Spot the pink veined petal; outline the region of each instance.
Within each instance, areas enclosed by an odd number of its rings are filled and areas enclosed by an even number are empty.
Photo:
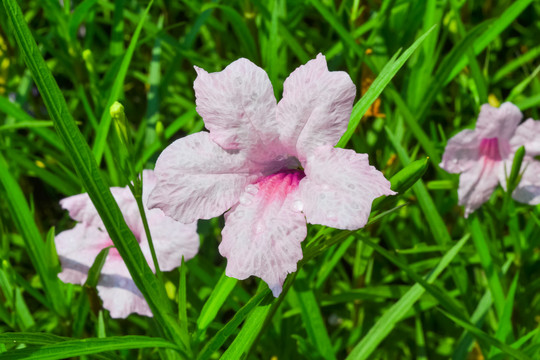
[[[111,249],[102,270],[100,278],[97,287],[98,293],[103,302],[103,307],[109,311],[112,318],[125,318],[132,313],[136,313],[140,315],[152,317],[152,313],[145,299],[134,283],[125,264],[122,259],[113,253],[117,250]]]
[[[448,140],[442,160],[441,164],[438,166],[451,173],[460,173],[469,169],[477,163],[479,156],[479,152],[480,140],[474,130],[463,130]]]
[[[79,284],[83,285],[87,278],[87,274],[96,257],[102,249],[112,244],[107,232],[94,226],[86,226],[82,224],[78,224],[72,229],[64,231],[55,236],[55,245],[62,267],[62,272],[58,275],[61,280],[68,283]]]
[[[364,154],[359,154],[351,150],[336,148],[325,146],[318,149],[309,156],[305,168],[306,178],[301,182],[299,187],[301,199],[303,203],[303,211],[309,223],[329,226],[341,229],[355,230],[364,226],[367,222],[370,214],[372,201],[376,198],[385,195],[391,195],[396,194],[390,188],[390,183],[380,171],[369,165],[368,156]]]
[[[303,175],[296,172],[284,172],[265,177],[257,184],[248,186],[239,204],[232,208],[226,215],[225,226],[222,232],[222,241],[219,247],[220,253],[227,258],[226,275],[242,280],[252,275],[262,278],[268,285],[276,298],[281,293],[283,283],[288,273],[296,271],[298,262],[302,257],[301,243],[305,238],[307,234],[306,222],[303,214],[296,207],[298,182]]]
[[[540,121],[536,121],[532,119],[528,119],[523,123],[518,126],[513,137],[510,140],[510,144],[511,148],[515,151],[521,146],[525,146],[526,154],[533,157],[539,155],[540,155]]]
[[[510,139],[513,135],[517,127],[523,116],[519,108],[510,102],[507,102],[502,104],[499,108],[492,107],[491,105],[487,104],[482,105],[480,113],[477,120],[476,129],[479,138],[495,138]]]
[[[209,138],[209,133],[201,132],[177,140],[165,149],[158,158],[155,169],[155,173],[158,179],[156,186],[150,194],[148,208],[160,208],[166,215],[184,223],[190,223],[202,218],[207,219],[220,215],[236,203],[245,186],[254,180],[256,176],[250,174],[246,159],[242,153],[227,152]]]
[[[531,205],[535,205],[540,204],[540,161],[530,158],[522,162],[522,169],[525,169],[520,182],[511,196],[517,201]]]
[[[465,171],[460,175],[458,192],[459,204],[465,206],[465,212],[464,216],[466,217],[478,208],[489,199],[495,188],[499,182],[499,178],[504,162],[500,161],[495,161],[482,157],[476,165]]]
[[[197,111],[202,117],[206,127],[210,132],[210,138],[225,149],[247,149],[252,157],[261,150],[261,146],[274,143],[279,135],[275,114],[276,108],[276,101],[271,84],[266,72],[247,59],[242,58],[233,62],[222,71],[210,74],[201,68],[195,67],[198,75],[194,83],[194,88],[196,97]]]
[[[281,129],[280,139],[290,153],[298,156],[301,161],[305,160],[306,156],[319,146],[326,145],[335,146],[347,128],[356,92],[355,86],[347,73],[340,71],[328,71],[326,58],[320,53],[316,58],[297,68],[284,82],[283,99],[278,103],[277,114]]]

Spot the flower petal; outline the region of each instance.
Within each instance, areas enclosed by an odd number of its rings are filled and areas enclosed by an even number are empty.
[[[326,146],[318,149],[308,157],[305,169],[306,177],[300,184],[299,188],[303,205],[303,211],[309,223],[329,226],[342,229],[354,230],[362,227],[366,224],[369,217],[372,202],[375,198],[385,195],[391,195],[396,194],[390,188],[390,183],[380,171],[369,165],[368,156],[364,154],[358,154],[352,150],[343,149]]]
[[[181,265],[182,255],[186,261],[194,257],[198,252],[200,240],[197,231],[197,223],[184,224],[176,221],[171,218],[166,216],[160,209],[153,209],[146,212],[152,238],[161,271],[169,271]],[[140,243],[143,252],[151,268],[154,269],[153,263],[146,235]]]
[[[472,130],[463,130],[448,140],[442,160],[441,164],[438,166],[451,173],[460,173],[469,169],[477,163],[479,158],[479,152],[480,140],[478,139],[476,131]]]
[[[499,182],[499,177],[503,162],[490,160],[485,158],[481,158],[477,165],[472,167],[460,175],[458,193],[459,205],[465,205],[465,217],[480,207],[484,202],[488,201],[495,188]]]
[[[89,226],[97,226],[104,229],[104,225],[96,209],[87,193],[83,193],[59,200],[63,209],[68,210],[70,217],[74,220]],[[135,201],[130,191],[120,187],[110,187],[113,196],[121,209],[125,208],[130,201],[135,202]]]
[[[107,232],[94,226],[89,227],[82,224],[78,224],[72,229],[64,231],[55,236],[55,245],[62,267],[62,271],[58,276],[63,282],[83,285],[87,278],[87,274],[96,257],[102,249],[113,244]]]
[[[510,102],[507,102],[502,104],[499,108],[492,107],[491,105],[487,104],[482,105],[480,113],[477,121],[476,128],[479,138],[497,138],[510,139],[513,135],[517,127],[523,116],[519,108]]]
[[[97,287],[98,293],[103,302],[103,307],[110,311],[111,318],[125,318],[132,313],[136,313],[140,315],[152,317],[152,313],[143,295],[138,289],[133,281],[125,264],[120,256],[116,256],[116,249],[111,249],[103,268]]]
[[[530,159],[528,162],[524,161],[522,165],[522,169],[525,168],[523,175],[519,184],[511,196],[517,201],[531,205],[535,205],[540,204],[540,161]]]
[[[271,84],[266,72],[247,59],[242,58],[228,65],[223,71],[209,74],[203,69],[195,67],[198,75],[194,83],[196,98],[197,112],[202,116],[206,127],[210,132],[210,138],[225,149],[246,149],[253,153],[259,151],[261,145],[270,144],[278,138],[278,128],[275,115],[276,101]]]
[[[191,223],[198,219],[208,219],[219,215],[235,204],[246,185],[254,180],[256,176],[250,175],[245,158],[241,153],[228,152],[211,140],[207,132],[200,132],[175,141],[162,152],[157,161],[155,171],[158,180],[156,186],[150,194],[148,204],[149,208],[159,207],[166,215],[184,223]]]
[[[297,188],[300,178],[293,174],[286,175],[274,174],[255,185],[249,185],[242,197],[240,203],[231,209],[226,215],[225,227],[222,232],[222,241],[219,247],[219,251],[227,260],[226,275],[242,280],[252,275],[262,278],[268,285],[276,298],[281,293],[283,283],[288,273],[296,271],[298,262],[302,257],[301,243],[307,235],[306,222],[303,214],[293,208],[298,194]]]
[[[539,155],[540,155],[540,121],[536,121],[532,119],[528,119],[523,123],[518,126],[513,137],[510,139],[510,143],[511,147],[514,151],[521,146],[525,146],[526,154],[533,157]]]
[[[347,128],[356,92],[355,86],[347,73],[341,71],[329,72],[324,55],[319,54],[316,58],[295,70],[284,82],[283,99],[278,103],[277,114],[281,129],[280,139],[287,148],[289,153],[299,155],[301,162],[312,151],[319,146],[324,145],[335,146]]]

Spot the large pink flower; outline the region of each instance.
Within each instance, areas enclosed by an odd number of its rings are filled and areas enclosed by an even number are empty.
[[[99,216],[88,195],[84,193],[63,199],[60,203],[78,223],[73,229],[61,232],[54,239],[63,270],[59,275],[61,281],[77,284],[84,284],[90,267],[101,250],[113,244]],[[112,318],[124,318],[133,312],[142,315],[153,316],[143,296],[134,283],[124,262],[115,248],[111,248],[103,267],[97,287],[98,293],[103,301],[103,307],[109,310]],[[183,255],[186,260],[196,255],[199,245],[199,239],[196,229],[196,223],[186,224],[180,223],[166,216],[158,209],[145,209],[160,269],[165,271],[169,271],[179,266]],[[150,267],[155,271],[148,243],[136,201],[128,187],[113,187],[111,190],[128,226],[135,236]],[[149,192],[155,187],[156,179],[152,171],[146,169],[143,173],[143,205],[146,205]]]
[[[465,206],[465,218],[488,200],[498,183],[506,188],[506,179],[510,174],[514,154],[519,147],[525,146],[526,154],[521,168],[525,169],[521,181],[512,195],[515,200],[533,205],[540,203],[540,162],[534,160],[534,156],[540,155],[540,122],[529,119],[519,125],[523,115],[514,104],[507,102],[497,109],[487,104],[482,105],[475,130],[462,130],[448,141],[440,167],[451,173],[461,173],[458,192],[459,204]]]
[[[266,73],[247,59],[239,59],[220,72],[210,74],[197,67],[198,76],[194,84],[198,112],[203,118],[209,132],[200,132],[178,140],[165,149],[158,159],[156,166],[157,184],[149,199],[149,206],[161,208],[167,215],[183,222],[212,218],[227,211],[219,252],[228,259],[226,275],[240,279],[255,275],[266,281],[276,297],[280,294],[287,274],[296,271],[297,262],[302,258],[301,243],[307,235],[306,222],[353,230],[363,227],[368,219],[373,199],[383,195],[394,194],[384,176],[368,163],[368,155],[334,147],[347,127],[356,90],[347,73],[328,71],[325,56],[320,56],[295,70],[285,81],[283,98],[277,105],[272,86]]]

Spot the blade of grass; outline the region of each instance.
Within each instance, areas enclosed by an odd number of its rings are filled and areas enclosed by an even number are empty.
[[[294,307],[299,307],[301,312],[301,317],[307,333],[312,345],[318,350],[320,355],[325,359],[336,359],[332,346],[332,343],[329,336],[318,304],[314,294],[308,283],[306,272],[301,269],[295,283],[291,290],[289,298],[297,305]]]
[[[66,103],[58,86],[39,51],[16,0],[2,0],[4,7],[13,27],[14,33],[26,63],[30,69],[58,133],[79,175],[81,180],[101,218],[115,246],[125,263],[135,283],[145,298],[156,319],[166,336],[180,346],[186,348],[189,353],[188,335],[181,330],[172,314],[172,310],[163,285],[158,283],[143,254],[133,234],[128,227],[118,206],[112,195],[110,190],[101,177],[96,161],[88,145],[76,125],[69,111]]]
[[[86,339],[66,340],[37,347],[31,347],[8,351],[2,354],[2,359],[9,360],[24,359],[33,358],[31,359],[49,360],[62,359],[79,356],[93,354],[106,351],[112,351],[129,349],[152,348],[164,348],[177,349],[176,345],[163,339],[159,338],[143,336],[128,335],[126,336],[118,336],[106,338],[92,338]],[[11,333],[0,334],[0,342],[9,344],[18,343],[22,344],[26,343],[25,333],[15,334]],[[28,336],[33,342],[37,337],[39,340],[39,335],[32,333]],[[47,340],[50,341],[54,338],[48,337]]]
[[[197,330],[203,332],[212,322],[239,280],[226,276],[224,271],[207,301],[205,303],[197,320]]]
[[[93,146],[93,151],[98,167],[101,162],[107,139],[111,123],[111,119],[109,110],[113,103],[118,100],[121,93],[130,63],[132,58],[142,29],[147,15],[152,5],[153,0],[148,5],[141,18],[138,24],[123,58],[110,92],[99,123],[99,126]]]
[[[423,286],[417,283],[387,311],[379,319],[366,335],[354,348],[346,359],[367,359],[377,347],[389,334],[407,311],[413,307],[426,290]],[[437,278],[450,264],[470,237],[466,236],[453,246],[442,258],[440,262],[434,270],[427,276],[425,281],[431,285]]]
[[[26,250],[30,258],[33,265],[41,279],[45,292],[47,298],[53,307],[54,311],[63,316],[67,315],[67,310],[65,306],[63,293],[61,289],[59,281],[51,268],[50,268],[44,242],[22,191],[16,180],[11,176],[8,165],[2,154],[0,152],[0,182],[4,188],[8,207],[15,225],[17,229],[22,236],[25,243]]]
[[[470,232],[483,268],[486,274],[489,286],[494,302],[496,311],[499,319],[501,319],[504,310],[505,298],[504,293],[499,274],[489,250],[488,239],[486,239],[485,234],[480,224],[478,217],[474,214],[472,214],[469,221]]]
[[[387,63],[373,82],[367,91],[354,106],[351,115],[347,130],[339,141],[336,147],[345,147],[359,124],[362,117],[392,79],[412,54],[420,45],[429,34],[433,31],[435,27],[433,27],[420,37],[398,58],[399,52],[394,55]]]

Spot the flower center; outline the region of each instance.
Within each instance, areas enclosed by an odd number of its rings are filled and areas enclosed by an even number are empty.
[[[500,161],[502,159],[501,157],[501,153],[499,147],[499,143],[498,138],[485,138],[481,140],[480,147],[480,155],[487,158],[488,159],[496,161]]]
[[[283,201],[288,194],[296,189],[301,180],[306,176],[302,170],[294,169],[287,169],[285,170],[281,170],[273,174],[259,178],[256,183],[258,186],[258,193],[263,195],[266,200],[274,200],[279,199]]]

